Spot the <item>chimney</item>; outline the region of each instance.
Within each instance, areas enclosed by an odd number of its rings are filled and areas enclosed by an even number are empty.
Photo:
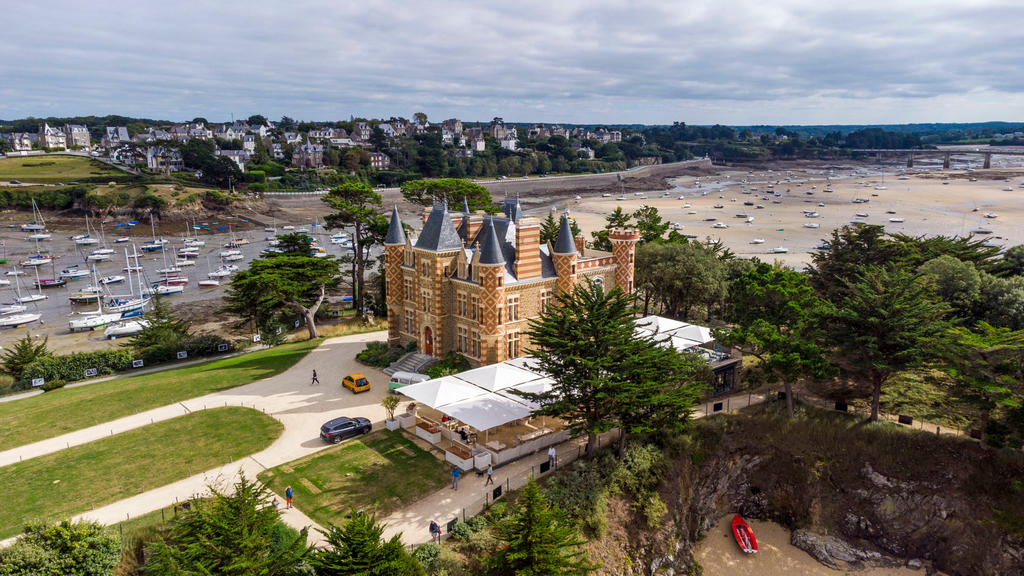
[[[516,255],[514,270],[517,279],[521,280],[540,277],[542,273],[539,246],[540,248],[540,223],[536,218],[528,217],[522,217],[515,223],[516,229]]]
[[[483,225],[484,220],[483,216],[478,213],[469,216],[469,222],[467,238],[467,242],[472,242],[476,237]]]
[[[582,233],[574,237],[574,242],[578,253],[580,257],[584,257],[585,246],[586,242],[585,238]]]

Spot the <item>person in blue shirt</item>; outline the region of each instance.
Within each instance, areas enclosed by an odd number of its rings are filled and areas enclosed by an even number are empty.
[[[452,471],[452,489],[457,490],[458,488],[458,483],[460,476],[460,470],[458,466],[453,466]]]

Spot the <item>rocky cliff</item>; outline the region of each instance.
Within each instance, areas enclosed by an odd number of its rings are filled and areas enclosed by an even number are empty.
[[[659,491],[670,512],[657,529],[651,529],[626,505],[610,505],[611,529],[593,548],[593,554],[605,564],[605,573],[657,575],[699,574],[700,568],[692,559],[693,547],[719,516],[731,513],[778,522],[795,531],[791,542],[827,565],[839,569],[900,565],[920,566],[952,575],[1024,575],[1024,459],[1021,454],[984,449],[975,442],[900,429],[890,424],[865,425],[842,416],[819,414],[790,422],[775,416],[751,415],[717,417],[695,424],[689,444],[675,450]]]

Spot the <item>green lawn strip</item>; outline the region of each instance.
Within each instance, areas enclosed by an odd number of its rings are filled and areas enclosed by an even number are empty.
[[[291,485],[294,490],[294,505],[322,526],[344,524],[346,514],[352,509],[375,512],[382,517],[443,487],[448,479],[447,468],[436,457],[420,448],[401,432],[383,430],[266,471],[259,475],[259,479],[279,495],[283,495],[286,486]]]
[[[77,179],[100,176],[120,176],[126,173],[99,162],[86,157],[67,155],[41,155],[18,158],[0,159],[0,180],[7,181],[13,179],[33,183],[55,183],[59,182],[68,183]]]
[[[33,519],[54,520],[64,518],[115,502],[242,458],[268,447],[283,432],[283,425],[273,418],[255,410],[237,407],[204,410],[0,468],[0,486],[4,487],[5,505],[0,508],[0,538],[7,538],[19,532],[25,522]]]
[[[295,364],[322,341],[318,339],[282,345],[268,349],[205,363],[130,377],[120,378],[79,387],[55,390],[35,397],[0,404],[0,450],[8,449],[88,427],[143,411],[246,384],[281,373]]]

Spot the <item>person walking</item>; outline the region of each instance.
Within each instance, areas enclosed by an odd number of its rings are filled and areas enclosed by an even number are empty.
[[[489,485],[490,484],[494,484],[493,477],[493,466],[489,465],[487,469],[486,474],[487,477],[485,482],[485,486]]]
[[[458,488],[458,484],[460,476],[460,470],[458,466],[453,466],[452,471],[452,489],[457,490]]]
[[[312,378],[311,385],[318,385],[320,384],[316,370],[314,369],[312,372]]]
[[[548,452],[548,462],[550,467],[553,468],[555,467],[556,459],[556,451],[554,446],[550,446]]]
[[[285,489],[286,509],[292,508],[293,500],[293,489],[289,484]]]
[[[430,533],[432,542],[436,541],[436,543],[440,544],[441,538],[441,529],[438,523],[434,520],[430,521],[429,529]]]

